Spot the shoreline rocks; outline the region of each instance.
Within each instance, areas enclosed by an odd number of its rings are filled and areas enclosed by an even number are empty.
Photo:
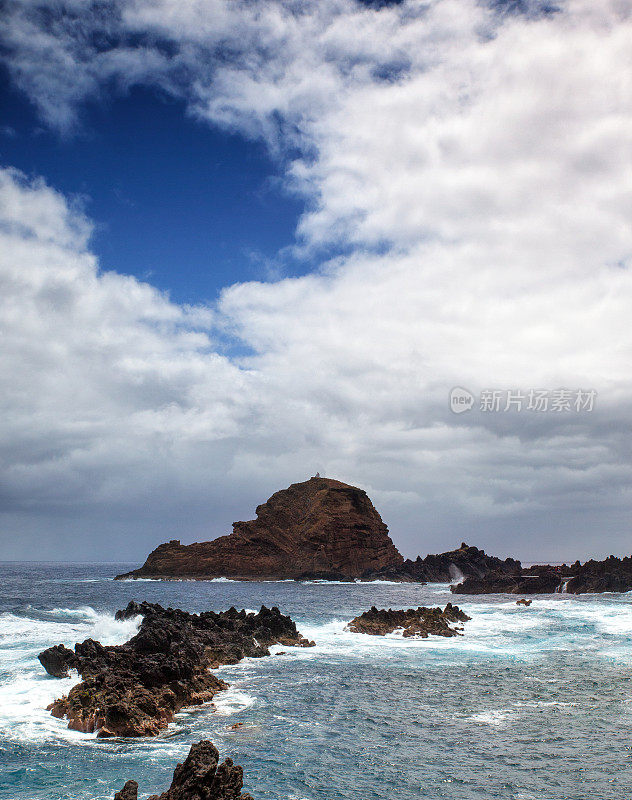
[[[132,602],[124,610],[117,612],[116,619],[143,616],[138,633],[123,645],[105,646],[91,638],[76,644],[74,650],[58,645],[43,651],[39,656],[40,664],[54,677],[66,677],[71,669],[77,670],[82,679],[67,695],[58,699],[48,707],[54,717],[68,718],[68,728],[105,737],[120,736],[135,737],[156,735],[169,724],[180,709],[210,702],[216,693],[229,686],[208,670],[224,664],[235,664],[244,657],[262,657],[270,654],[268,647],[277,643],[289,646],[313,646],[297,630],[294,622],[275,607],[269,609],[263,606],[257,614],[233,609],[223,612],[194,614],[149,603]]]
[[[443,610],[439,607],[430,608],[426,607],[411,608],[406,610],[378,609],[374,606],[369,610],[356,617],[348,624],[347,629],[351,632],[383,636],[398,629],[403,629],[403,637],[426,638],[430,635],[449,637],[462,635],[463,626],[452,626],[458,622],[468,622],[471,618],[457,606],[448,603]]]
[[[522,594],[540,594],[563,593],[573,594],[615,592],[626,592],[632,590],[632,557],[618,558],[612,555],[601,561],[592,560],[582,563],[578,561],[570,565],[536,565],[526,568],[518,568],[508,572],[495,570],[481,577],[469,576],[461,583],[450,588],[454,594],[488,594],[499,593]]]
[[[494,556],[489,556],[482,550],[463,542],[458,549],[438,554],[429,554],[423,559],[419,555],[416,560],[406,559],[401,565],[383,569],[366,575],[367,579],[384,579],[405,582],[427,582],[448,583],[461,580],[467,577],[482,578],[491,573],[510,574],[521,569],[520,561],[509,558],[502,560]]]
[[[243,772],[242,767],[233,763],[229,757],[219,764],[219,752],[209,740],[202,740],[192,746],[188,755],[184,762],[176,766],[170,788],[160,795],[153,795],[147,800],[253,800],[252,795],[240,793],[243,786]],[[138,784],[134,779],[126,782],[123,788],[114,795],[114,800],[138,800]]]

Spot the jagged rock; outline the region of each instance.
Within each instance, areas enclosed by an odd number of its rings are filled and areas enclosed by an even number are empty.
[[[126,782],[122,789],[114,795],[114,800],[137,800],[138,796],[138,784],[135,780],[131,780]]]
[[[210,741],[202,740],[192,746],[186,760],[176,767],[170,788],[160,795],[152,795],[148,800],[253,800],[252,795],[240,793],[243,786],[243,771],[241,766],[234,765],[231,759],[227,758],[220,765],[218,751]],[[128,781],[120,792],[115,793],[114,800],[137,800],[138,784],[134,781]]]
[[[460,580],[465,577],[481,578],[491,573],[512,573],[521,568],[520,562],[510,558],[503,560],[493,556],[489,556],[481,549],[462,543],[459,549],[438,554],[431,554],[422,559],[420,555],[414,560],[406,559],[402,564],[389,567],[373,573],[368,572],[364,577],[400,581],[429,582],[451,582]]]
[[[366,573],[402,565],[403,559],[388,534],[388,529],[363,490],[332,479],[316,477],[273,494],[267,502],[257,507],[255,520],[234,523],[232,534],[207,542],[183,545],[177,540],[161,545],[151,553],[141,568],[117,577],[200,578],[226,577],[241,579],[354,579]]]
[[[257,614],[231,609],[225,612],[192,614],[176,609],[165,609],[156,604],[131,602],[125,610],[117,612],[117,620],[142,615],[143,619],[138,633],[124,645],[106,646],[89,638],[75,646],[74,652],[62,646],[51,647],[40,654],[40,661],[50,674],[63,677],[71,665],[84,679],[66,695],[48,706],[53,716],[69,718],[68,728],[88,733],[96,731],[99,737],[124,736],[134,737],[155,735],[165,728],[181,708],[209,702],[218,691],[227,688],[227,684],[209,672],[209,668],[235,663],[245,656],[258,657],[269,655],[269,645],[276,643],[291,646],[310,646],[314,644],[301,636],[290,617],[282,615],[276,607],[269,609],[263,606]]]
[[[497,593],[528,594],[551,593],[559,590],[561,583],[560,573],[552,567],[542,567],[516,570],[512,573],[494,571],[482,577],[468,577],[461,583],[451,587],[451,592],[459,594],[480,594]]]
[[[39,659],[41,664],[50,675],[59,678],[67,677],[70,669],[74,667],[75,663],[75,653],[64,646],[60,644],[46,650],[39,654]]]
[[[521,605],[527,607],[528,607],[532,604],[532,600],[528,600],[523,598],[516,601],[516,605]]]
[[[403,629],[403,637],[426,638],[430,635],[449,637],[461,634],[463,627],[452,627],[449,623],[464,622],[472,619],[458,607],[448,603],[443,611],[440,607],[431,608],[423,607],[404,610],[378,609],[374,606],[368,611],[354,618],[346,628],[352,632],[383,636],[397,629]]]
[[[611,555],[602,561],[590,560],[582,564],[578,561],[567,568],[564,564],[563,587],[566,592],[578,594],[583,593],[618,592],[627,592],[632,590],[632,556],[621,558]]]

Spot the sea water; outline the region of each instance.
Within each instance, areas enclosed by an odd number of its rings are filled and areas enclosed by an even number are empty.
[[[184,759],[192,743],[206,737],[244,769],[245,787],[258,800],[381,800],[423,798],[463,800],[630,800],[632,787],[632,595],[536,595],[530,608],[516,606],[516,596],[451,596],[448,586],[381,583],[209,582],[112,581],[113,576],[135,564],[0,564],[0,799],[5,800],[109,800],[128,778],[139,781],[141,798],[168,788],[175,764]],[[61,680],[47,676],[36,658],[39,651],[58,642],[69,646],[88,637],[119,644],[133,635],[140,620],[114,621],[114,612],[135,598],[193,611],[276,606],[293,617],[302,633],[317,642],[315,648],[272,647],[273,657],[246,660],[217,672],[232,685],[211,705],[178,714],[175,722],[158,739],[104,740],[67,729],[65,721],[52,718],[45,707],[77,683],[77,675]],[[378,637],[346,632],[346,622],[371,606],[399,608],[444,604],[455,600],[471,617],[463,637],[410,640],[396,634]]]

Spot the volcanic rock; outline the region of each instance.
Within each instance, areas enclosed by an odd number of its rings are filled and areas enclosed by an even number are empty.
[[[54,717],[68,718],[68,728],[90,733],[96,731],[99,737],[122,736],[134,737],[155,735],[169,724],[180,708],[209,702],[218,691],[227,688],[227,684],[208,671],[220,665],[235,663],[245,656],[258,657],[269,655],[269,646],[277,642],[287,646],[310,646],[314,644],[301,637],[290,617],[282,615],[277,607],[270,609],[263,606],[257,614],[233,609],[224,612],[192,614],[176,609],[165,609],[156,604],[131,602],[125,610],[117,612],[116,619],[143,616],[138,633],[124,645],[105,646],[91,638],[75,645],[74,652],[62,646],[48,648],[38,657],[46,670],[56,677],[65,676],[70,668],[77,669],[83,680],[66,695],[48,707]]]
[[[252,795],[240,793],[243,786],[243,771],[241,766],[234,765],[231,759],[227,758],[220,765],[218,751],[210,741],[202,740],[192,746],[186,760],[176,767],[170,788],[160,795],[152,795],[148,800],[253,800]],[[115,794],[114,800],[137,800],[138,784],[134,781],[128,781],[121,790]]]
[[[489,556],[481,549],[462,543],[459,549],[438,554],[431,554],[422,559],[420,555],[414,560],[406,559],[402,564],[384,568],[377,572],[367,573],[364,577],[398,581],[433,582],[447,583],[460,580],[466,577],[482,578],[491,573],[513,573],[521,568],[520,562],[510,558],[503,560],[493,556]]]
[[[464,622],[472,619],[458,607],[448,603],[443,611],[440,607],[430,608],[425,607],[411,608],[406,610],[378,609],[374,606],[369,610],[354,618],[346,628],[352,632],[383,636],[398,629],[403,629],[403,637],[426,638],[430,635],[449,637],[461,634],[463,627],[452,627],[449,623]]]
[[[140,577],[208,579],[218,577],[258,580],[273,579],[355,579],[365,574],[401,565],[404,560],[389,536],[387,527],[363,490],[332,479],[315,477],[273,494],[267,502],[257,507],[255,520],[234,523],[232,534],[207,542],[183,545],[177,540],[162,544],[151,553],[142,567],[118,577],[119,579]]]
[[[114,800],[137,800],[138,796],[138,784],[135,780],[131,780],[126,782],[122,789],[114,794]]]
[[[493,571],[482,577],[468,577],[463,582],[451,587],[451,592],[459,594],[483,594],[496,593],[529,594],[551,593],[559,590],[561,585],[561,574],[556,568],[548,566],[541,566],[524,569],[518,569],[513,572]]]

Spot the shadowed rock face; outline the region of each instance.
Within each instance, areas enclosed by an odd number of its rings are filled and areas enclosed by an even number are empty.
[[[311,478],[272,495],[268,501],[256,508],[256,520],[234,523],[232,534],[207,542],[183,546],[176,540],[161,545],[151,553],[142,568],[118,577],[199,578],[225,577],[243,579],[293,579],[308,578],[351,579],[400,564],[404,561],[388,534],[388,529],[364,491],[335,480],[324,478]]]
[[[57,678],[67,675],[69,669],[77,669],[83,680],[65,696],[55,701],[48,709],[58,718],[68,717],[68,728],[90,733],[96,731],[99,737],[123,736],[132,737],[156,735],[171,722],[175,714],[183,707],[202,704],[228,685],[210,672],[209,668],[235,663],[245,656],[258,657],[269,655],[268,647],[275,643],[291,646],[308,646],[312,644],[302,637],[290,617],[282,615],[278,609],[262,607],[257,614],[231,609],[225,612],[192,614],[176,609],[165,609],[156,604],[131,602],[125,610],[117,612],[117,620],[142,615],[139,633],[123,645],[105,646],[91,639],[76,645],[74,651],[59,645],[43,651],[38,658],[45,669]]]
[[[570,565],[553,566],[549,565],[536,565],[523,569],[516,569],[510,572],[493,571],[482,577],[470,577],[460,584],[452,587],[452,592],[460,594],[477,594],[498,593],[531,594],[566,592],[572,594],[610,592],[626,592],[632,590],[632,557],[618,558],[611,556],[601,561],[590,560],[582,564],[578,561]]]
[[[461,634],[463,627],[452,627],[449,623],[464,622],[472,619],[456,606],[448,603],[443,611],[440,607],[431,608],[423,607],[405,610],[378,609],[374,606],[368,611],[354,618],[348,625],[348,630],[352,632],[383,636],[398,629],[403,629],[403,637],[426,638],[430,635],[449,637]]]
[[[481,578],[492,572],[501,574],[512,573],[521,568],[520,562],[510,558],[503,560],[493,556],[489,556],[481,549],[462,543],[459,549],[438,554],[431,554],[422,559],[419,555],[416,560],[406,559],[402,564],[382,569],[375,577],[399,581],[430,582],[451,582],[466,577]]]
[[[235,765],[229,757],[220,764],[218,751],[210,741],[204,740],[193,745],[185,761],[177,765],[170,788],[160,795],[152,795],[148,800],[254,800],[249,794],[242,794],[243,780],[243,771],[241,766]],[[127,782],[121,791],[115,794],[114,800],[138,800],[138,784],[133,780]]]

